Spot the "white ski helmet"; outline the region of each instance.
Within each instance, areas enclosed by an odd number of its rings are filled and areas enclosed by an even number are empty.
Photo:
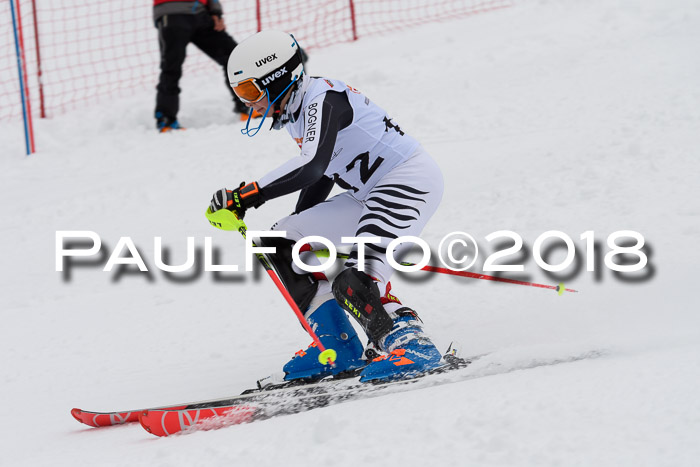
[[[290,86],[294,82],[300,78],[304,70],[301,51],[294,37],[290,34],[275,30],[265,30],[252,35],[236,46],[230,55],[227,67],[229,81],[235,93],[245,102],[250,103],[257,102],[267,95],[270,104],[276,101]]]

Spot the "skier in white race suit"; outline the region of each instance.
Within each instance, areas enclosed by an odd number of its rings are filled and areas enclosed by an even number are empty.
[[[273,120],[272,129],[285,128],[300,147],[300,154],[252,183],[217,191],[211,200],[211,211],[230,208],[242,218],[249,207],[259,208],[266,200],[300,192],[294,213],[278,221],[272,230],[286,231],[286,238],[262,238],[262,246],[276,246],[276,253],[270,256],[272,264],[324,347],[334,349],[337,355],[334,366],[320,364],[319,350],[314,344],[296,354],[283,368],[286,380],[309,380],[360,373],[361,381],[380,381],[417,376],[438,366],[441,355],[424,331],[418,315],[391,293],[390,278],[394,270],[387,259],[387,245],[397,237],[418,236],[439,205],[443,192],[443,179],[440,169],[419,143],[403,131],[383,110],[362,93],[338,80],[306,76],[299,47],[292,34],[266,29],[238,44],[229,58],[228,74],[233,90],[250,109],[264,115],[256,128],[250,128],[250,118],[243,133],[254,137],[268,117]],[[372,241],[355,244],[344,267],[331,284],[323,273],[306,273],[293,264],[291,252],[296,241],[311,235],[323,237],[338,246],[342,237],[358,237]],[[348,318],[348,314],[357,320],[369,339],[367,353]],[[311,250],[316,244],[301,248],[303,261],[310,265],[319,262]],[[393,250],[396,258],[413,244],[405,241]],[[327,199],[335,183],[346,191]],[[358,251],[364,252],[364,272],[358,269]]]

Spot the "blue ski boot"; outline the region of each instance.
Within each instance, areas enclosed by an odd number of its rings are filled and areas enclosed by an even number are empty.
[[[441,358],[440,353],[432,342],[423,332],[420,320],[414,311],[404,306],[393,313],[397,316],[393,320],[393,327],[387,335],[379,340],[379,345],[387,354],[374,359],[361,372],[360,382],[379,381],[385,381],[399,379],[406,379],[416,377],[439,366]]]
[[[311,344],[306,350],[300,350],[283,368],[285,373],[284,380],[288,381],[301,379],[311,381],[316,380],[329,376],[334,376],[363,367],[367,363],[362,358],[364,349],[361,342],[344,311],[329,293],[329,298],[314,310],[306,313],[305,317],[325,348],[336,350],[337,356],[334,366],[320,364],[318,359],[320,352],[315,343]]]
[[[161,112],[156,112],[156,120],[157,118],[156,126],[159,132],[162,133],[168,132],[172,130],[182,130],[184,129],[179,123],[176,118],[163,115]]]

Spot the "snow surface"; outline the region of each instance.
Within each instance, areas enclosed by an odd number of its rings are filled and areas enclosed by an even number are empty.
[[[693,1],[565,0],[523,2],[513,8],[316,51],[309,62],[311,73],[345,80],[385,107],[404,130],[419,139],[445,171],[446,191],[442,206],[423,234],[434,250],[445,233],[463,229],[475,236],[486,253],[495,250],[483,237],[503,228],[520,233],[529,249],[525,258],[525,273],[512,276],[549,284],[560,282],[537,268],[530,252],[538,234],[557,229],[571,236],[584,260],[583,232],[593,230],[604,255],[607,234],[629,228],[645,235],[651,258],[640,282],[623,281],[599,262],[595,274],[582,267],[565,281],[581,293],[560,296],[549,290],[428,274],[394,279],[395,294],[418,310],[439,347],[459,339],[466,354],[488,354],[472,366],[473,379],[355,402],[263,422],[156,440],[137,425],[92,430],[76,423],[68,413],[72,407],[94,410],[129,409],[236,394],[279,367],[309,340],[264,273],[200,273],[185,282],[154,268],[153,238],[161,235],[175,265],[185,259],[185,237],[194,236],[199,248],[210,235],[224,262],[244,266],[243,242],[236,234],[213,230],[202,215],[214,190],[256,178],[295,154],[296,145],[285,133],[262,132],[252,140],[241,136],[218,75],[184,76],[180,119],[187,131],[161,136],[152,129],[153,90],[35,124],[38,154],[24,158],[20,123],[3,123],[0,133],[0,193],[2,412],[0,464],[10,466],[138,465],[159,466],[238,465],[693,466],[700,457],[700,322],[696,287],[700,220],[700,3]],[[99,265],[72,269],[70,280],[55,270],[55,231],[92,230],[99,234],[109,255],[122,235],[132,237],[152,273],[104,273]],[[249,228],[265,229],[292,209],[294,196],[270,202],[247,217]],[[561,360],[571,362],[537,367],[537,363]]]

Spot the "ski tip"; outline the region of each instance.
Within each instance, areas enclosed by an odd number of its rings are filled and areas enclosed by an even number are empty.
[[[153,432],[150,425],[149,412],[150,411],[147,410],[139,412],[138,418],[139,422],[141,425],[147,432],[155,435],[158,436],[157,434]]]
[[[82,418],[82,410],[77,408],[73,408],[72,410],[71,408],[71,414],[78,422],[83,423],[84,423],[83,419]]]
[[[120,425],[137,421],[137,413],[132,411],[120,412],[98,412],[84,411],[74,407],[71,411],[71,415],[79,422],[89,426],[97,428],[102,427]]]

